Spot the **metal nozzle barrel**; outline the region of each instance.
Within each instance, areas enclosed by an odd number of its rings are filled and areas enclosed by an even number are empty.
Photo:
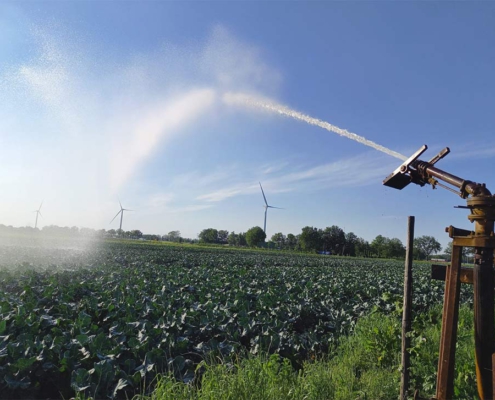
[[[459,194],[463,199],[470,195],[477,196],[491,196],[490,190],[486,189],[485,184],[479,184],[470,180],[466,180],[437,168],[433,165],[450,153],[450,149],[447,147],[434,157],[428,163],[418,159],[427,149],[427,145],[424,145],[383,181],[384,185],[400,190],[407,186],[410,182],[423,186],[426,184],[430,184],[434,187],[438,185]],[[459,193],[452,189],[437,182],[437,180],[443,181],[450,185],[460,189]]]

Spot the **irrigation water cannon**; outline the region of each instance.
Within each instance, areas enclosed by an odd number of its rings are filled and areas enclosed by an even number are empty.
[[[441,187],[451,191],[466,199],[466,206],[458,206],[458,208],[470,209],[469,221],[474,222],[474,231],[461,229],[451,226],[446,229],[453,241],[451,260],[451,264],[447,266],[432,266],[432,278],[445,280],[445,290],[442,321],[442,332],[440,344],[436,393],[435,400],[445,400],[454,398],[453,387],[459,304],[460,283],[473,284],[474,289],[475,349],[478,393],[481,399],[495,400],[495,337],[494,314],[494,260],[495,238],[494,230],[495,212],[495,198],[487,188],[485,184],[463,179],[438,168],[434,165],[451,151],[447,147],[427,163],[418,158],[428,149],[425,144],[383,181],[384,185],[401,190],[412,182],[421,186],[429,184],[434,188]],[[475,248],[474,264],[472,268],[461,267],[463,247]]]
[[[460,178],[435,167],[435,164],[451,152],[448,146],[444,149],[431,160],[427,162],[418,159],[427,150],[427,146],[424,145],[383,181],[384,185],[401,190],[410,183],[414,183],[423,186],[430,183],[434,189],[437,185],[458,194],[462,198],[466,198],[470,195],[474,197],[491,197],[490,191],[486,188],[485,184],[481,184]],[[459,192],[450,187],[440,183],[439,180],[443,181],[459,189]],[[493,203],[495,206],[495,199]]]

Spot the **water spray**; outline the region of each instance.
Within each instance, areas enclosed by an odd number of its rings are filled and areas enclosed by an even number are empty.
[[[405,156],[399,153],[349,131],[338,127],[327,122],[307,115],[280,104],[275,103],[267,100],[261,99],[241,93],[225,93],[223,96],[223,101],[228,104],[238,104],[262,109],[279,114],[280,115],[290,117],[324,129],[362,144],[401,160],[406,160]]]
[[[425,144],[383,181],[384,185],[401,190],[412,183],[422,186],[429,184],[434,188],[441,187],[455,193],[466,200],[467,205],[457,207],[470,210],[469,220],[474,223],[474,231],[465,230],[451,226],[445,229],[453,241],[451,266],[432,266],[432,278],[445,279],[445,289],[437,379],[436,395],[435,400],[453,399],[455,355],[459,306],[460,283],[474,284],[475,352],[478,393],[481,399],[494,399],[495,363],[494,291],[494,263],[495,235],[494,231],[495,211],[495,198],[484,184],[464,179],[437,168],[435,164],[450,153],[450,149],[446,148],[428,162],[418,159],[428,149]],[[463,246],[475,248],[474,268],[461,267]],[[416,393],[415,399],[420,399]]]

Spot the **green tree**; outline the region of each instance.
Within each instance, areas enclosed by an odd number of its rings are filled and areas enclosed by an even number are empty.
[[[259,245],[265,241],[266,237],[266,235],[262,228],[261,228],[257,226],[248,230],[245,235],[245,240],[246,238],[247,244],[251,247],[255,247]]]
[[[131,238],[135,239],[139,239],[142,238],[143,234],[140,230],[132,230],[131,233]]]
[[[343,255],[356,256],[356,246],[358,238],[353,232],[350,232],[345,234],[345,246],[344,248]]]
[[[208,228],[203,230],[198,235],[200,243],[217,243],[218,239],[218,231],[212,228]]]
[[[237,234],[233,231],[228,236],[227,241],[230,246],[239,246],[239,235]]]
[[[291,233],[289,233],[286,238],[286,245],[290,250],[294,250],[296,248],[297,244],[297,240],[296,236]]]
[[[161,240],[161,236],[160,235],[152,234],[143,234],[143,239],[148,240],[159,241]]]
[[[286,240],[285,234],[284,236],[283,233],[279,232],[281,233],[276,233],[271,237],[271,241],[275,243],[276,243],[278,248],[283,248],[285,244]]]
[[[238,238],[239,246],[246,246],[247,244],[246,235],[247,234],[242,232],[238,234]]]
[[[418,253],[420,258],[425,258],[427,261],[430,255],[441,251],[442,248],[439,242],[433,237],[424,235],[414,239],[414,248]]]
[[[367,241],[362,238],[357,238],[355,245],[356,256],[361,257],[370,257],[372,252],[371,247],[368,241]]]
[[[299,243],[302,250],[307,251],[316,251],[320,248],[321,242],[321,238],[318,229],[314,227],[307,226],[302,229],[302,232],[299,237]]]
[[[229,233],[227,230],[219,230],[218,233],[218,243],[223,244],[227,244],[227,241]]]
[[[403,258],[405,255],[405,248],[401,241],[396,238],[392,238],[394,239],[387,239],[385,245],[385,252],[384,256],[388,258]]]
[[[339,227],[333,224],[333,226],[325,228],[325,230],[321,232],[322,245],[324,250],[333,252],[331,254],[342,254],[345,247],[345,241],[346,243],[345,235],[344,231]]]
[[[385,257],[386,249],[387,247],[387,243],[389,239],[381,235],[379,235],[372,241],[371,245],[371,249],[376,256],[381,257]]]
[[[180,231],[176,230],[174,231],[170,231],[168,234],[168,240],[174,242],[180,242],[181,240],[181,235]]]

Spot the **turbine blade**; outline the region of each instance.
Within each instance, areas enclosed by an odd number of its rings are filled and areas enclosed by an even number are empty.
[[[273,206],[267,206],[270,208],[281,209],[285,209],[283,208]]]
[[[112,221],[116,219],[115,218],[123,211],[121,209],[110,222],[110,223],[114,222]]]
[[[42,218],[42,215],[40,211],[38,209],[38,213]]]
[[[263,196],[266,206],[268,206],[268,205],[265,194],[264,193],[261,183],[259,181],[260,186]]]
[[[41,210],[42,206],[44,202],[44,199],[41,203],[39,208],[38,211]]]

